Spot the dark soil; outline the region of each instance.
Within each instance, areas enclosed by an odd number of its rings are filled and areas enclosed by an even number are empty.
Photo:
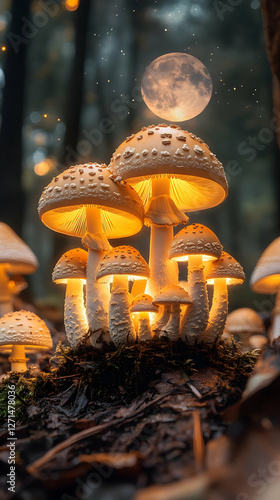
[[[16,385],[17,405],[17,495],[13,498],[24,499],[91,499],[132,500],[136,488],[157,484],[163,484],[193,476],[204,467],[204,450],[206,442],[224,434],[226,426],[221,413],[239,400],[258,356],[254,352],[242,354],[235,342],[222,342],[217,349],[211,351],[189,346],[182,342],[152,341],[125,347],[117,351],[111,345],[102,352],[84,344],[75,352],[60,344],[50,363],[45,359],[44,370],[36,376],[30,370],[25,374],[13,374],[0,385],[0,464],[3,469],[2,484],[3,496],[7,491],[6,481],[7,457],[7,393],[9,384]],[[114,496],[107,496],[113,485]]]

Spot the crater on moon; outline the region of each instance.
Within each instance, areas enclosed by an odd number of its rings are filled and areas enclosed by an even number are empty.
[[[146,69],[141,82],[141,90],[144,101],[150,110],[158,116],[166,120],[178,122],[188,120],[195,117],[203,111],[207,105],[212,95],[212,82],[211,77],[206,67],[196,58],[188,54],[182,53],[170,53],[159,57],[152,62]]]

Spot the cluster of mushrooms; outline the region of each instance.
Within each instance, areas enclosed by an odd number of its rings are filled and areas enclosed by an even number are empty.
[[[66,335],[72,347],[76,348],[89,331],[91,344],[96,347],[112,341],[117,348],[129,343],[161,337],[174,341],[180,338],[190,344],[205,344],[212,348],[218,343],[224,330],[228,309],[228,286],[241,283],[246,279],[241,267],[234,258],[224,251],[218,238],[211,230],[200,224],[187,225],[189,212],[211,208],[221,203],[227,196],[228,186],[222,165],[201,139],[177,126],[166,124],[141,128],[140,132],[129,137],[117,148],[108,167],[93,162],[74,166],[57,175],[44,190],[39,202],[38,211],[42,222],[52,230],[79,238],[86,249],[76,248],[67,252],[60,258],[53,271],[53,282],[66,285],[65,307],[64,311]],[[124,245],[113,248],[108,240],[128,237],[139,232],[144,224],[151,227],[149,265],[135,248]],[[178,263],[184,263],[187,282],[179,283]],[[212,305],[209,312],[209,306],[207,285],[214,285]],[[184,223],[184,228],[173,237],[173,227]]]
[[[56,176],[44,190],[39,201],[38,210],[42,222],[52,230],[80,238],[84,248],[75,248],[63,254],[53,270],[53,282],[66,285],[64,312],[65,334],[73,350],[87,338],[96,349],[112,342],[118,349],[124,345],[163,337],[170,341],[181,340],[191,345],[200,344],[212,349],[218,344],[222,336],[234,336],[243,343],[244,348],[263,348],[266,342],[265,327],[259,315],[251,309],[245,308],[234,311],[228,316],[228,286],[242,284],[245,278],[242,267],[234,258],[224,251],[218,238],[210,229],[199,223],[188,224],[187,213],[217,206],[227,197],[228,186],[222,165],[201,139],[177,126],[161,124],[142,128],[140,132],[129,137],[117,148],[108,167],[94,162],[73,166]],[[10,353],[12,371],[26,371],[25,353],[52,348],[52,340],[49,330],[43,320],[30,311],[13,311],[12,297],[27,285],[24,280],[15,276],[34,272],[38,265],[36,257],[22,240],[5,223],[0,223],[0,350]],[[280,238],[277,238],[262,255],[251,278],[252,290],[261,293],[277,294],[270,339],[278,337],[280,326]],[[144,223],[151,228],[149,265],[137,249],[127,245],[112,247],[108,240],[132,236],[140,231]],[[178,262],[184,266],[185,280],[180,282]],[[213,288],[211,307],[209,306],[208,289],[212,284]],[[173,227],[180,224],[185,226],[174,236]]]
[[[27,367],[26,362],[27,362],[26,353],[31,353],[44,350],[50,350],[53,344],[49,329],[43,320],[32,312],[23,310],[18,311],[14,311],[13,302],[14,296],[21,292],[28,285],[22,275],[30,274],[35,272],[38,266],[38,261],[34,254],[31,250],[23,241],[7,224],[0,222],[0,351],[6,353],[10,354],[9,360],[11,364],[11,371],[26,371]]]

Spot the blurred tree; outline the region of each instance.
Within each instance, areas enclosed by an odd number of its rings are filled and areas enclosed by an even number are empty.
[[[66,128],[62,151],[61,164],[68,168],[71,165],[67,165],[67,159],[69,156],[69,148],[75,151],[77,146],[80,130],[80,119],[83,100],[84,72],[84,68],[86,49],[88,34],[88,22],[90,14],[91,0],[83,0],[75,13],[74,30],[75,28],[75,53],[72,64],[72,68],[70,77],[65,110],[65,122]]]
[[[26,80],[25,75],[26,56],[29,40],[23,33],[23,29],[29,19],[30,13],[30,6],[31,0],[13,0],[11,10],[11,23],[6,38],[6,43],[7,49],[5,63],[5,86],[3,91],[2,122],[0,134],[0,164],[1,172],[0,195],[0,206],[1,220],[7,222],[17,233],[21,234],[24,215],[24,197],[21,179],[22,169],[22,132],[25,84]]]

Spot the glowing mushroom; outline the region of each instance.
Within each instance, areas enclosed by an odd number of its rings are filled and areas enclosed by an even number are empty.
[[[182,319],[181,330],[181,335],[183,340],[191,344],[200,342],[208,324],[209,313],[208,298],[204,268],[205,262],[217,259],[221,256],[222,251],[222,247],[216,235],[210,229],[203,225],[199,224],[191,224],[182,229],[172,240],[169,253],[170,258],[179,262],[184,262],[188,261],[188,291],[192,301],[191,306],[187,308]]]
[[[153,303],[157,305],[171,306],[171,310],[169,320],[165,326],[162,329],[159,335],[161,337],[167,337],[171,341],[176,341],[180,336],[180,305],[184,305],[189,306],[192,301],[188,293],[181,287],[177,285],[168,285],[162,289],[158,295],[154,298]]]
[[[35,256],[28,246],[24,242],[7,224],[0,222],[0,317],[13,310],[11,289],[9,286],[9,275],[22,274],[30,274],[35,272],[38,266],[38,262]]]
[[[86,283],[86,274],[88,254],[85,250],[78,248],[69,251],[63,254],[57,263],[53,271],[52,278],[55,283],[60,284],[66,284],[66,290],[64,306],[64,323],[66,336],[72,348],[75,349],[84,338],[88,331],[88,324],[84,302],[84,293],[83,288]]]
[[[137,250],[130,246],[119,246],[106,253],[98,266],[96,274],[96,278],[99,282],[104,283],[112,282],[111,297],[109,307],[109,325],[110,337],[117,348],[128,343],[136,341],[136,333],[130,313],[130,298],[128,292],[128,282],[132,280],[148,278],[150,273],[149,266]]]
[[[39,202],[38,211],[42,222],[48,227],[58,232],[82,238],[82,242],[88,249],[86,300],[87,317],[91,334],[91,342],[95,345],[102,332],[106,336],[108,329],[108,314],[109,292],[108,287],[96,282],[96,269],[105,252],[111,248],[107,238],[117,238],[130,236],[141,230],[143,223],[143,205],[136,192],[124,182],[120,183],[107,169],[105,165],[100,165],[93,162],[72,167],[55,177],[49,185],[44,190]]]
[[[182,130],[176,125],[163,125],[144,127],[140,132],[129,137],[118,147],[113,156],[109,168],[111,172],[128,182],[137,192],[143,201],[146,213],[145,224],[151,227],[150,254],[150,262],[151,276],[146,289],[147,293],[154,296],[167,284],[178,284],[178,265],[174,262],[170,262],[168,258],[168,249],[173,236],[173,225],[187,222],[188,218],[184,212],[190,212],[210,208],[219,204],[226,198],[228,188],[223,167],[205,143],[194,135]]]
[[[152,297],[147,294],[140,294],[133,299],[132,305],[130,310],[132,314],[138,316],[138,340],[142,341],[151,340],[153,337],[153,333],[151,329],[150,322],[150,314],[153,313],[153,314],[158,312],[158,307],[152,303]]]
[[[18,372],[27,371],[26,361],[28,360],[24,354],[44,350],[50,350],[52,347],[52,341],[50,333],[44,321],[32,312],[22,310],[5,314],[0,320],[0,351],[7,353],[11,353],[9,360],[11,363],[11,370]]]
[[[249,347],[249,337],[257,335],[265,335],[265,327],[263,322],[259,315],[255,311],[250,308],[241,308],[235,310],[229,314],[226,323],[224,333],[227,335],[233,335],[237,341],[241,341],[244,347]]]
[[[270,335],[272,340],[280,336],[280,236],[267,247],[261,256],[251,276],[250,284],[253,291],[257,293],[276,295],[276,299],[272,317],[272,325]]]
[[[14,275],[9,281],[9,290],[12,296],[16,296],[18,295],[24,290],[28,287],[28,284],[24,277],[20,275]]]
[[[222,252],[220,258],[207,264],[205,273],[207,284],[214,284],[213,300],[207,328],[201,341],[211,347],[218,344],[223,333],[228,313],[228,286],[242,284],[245,279],[244,271],[238,262],[226,252]]]

